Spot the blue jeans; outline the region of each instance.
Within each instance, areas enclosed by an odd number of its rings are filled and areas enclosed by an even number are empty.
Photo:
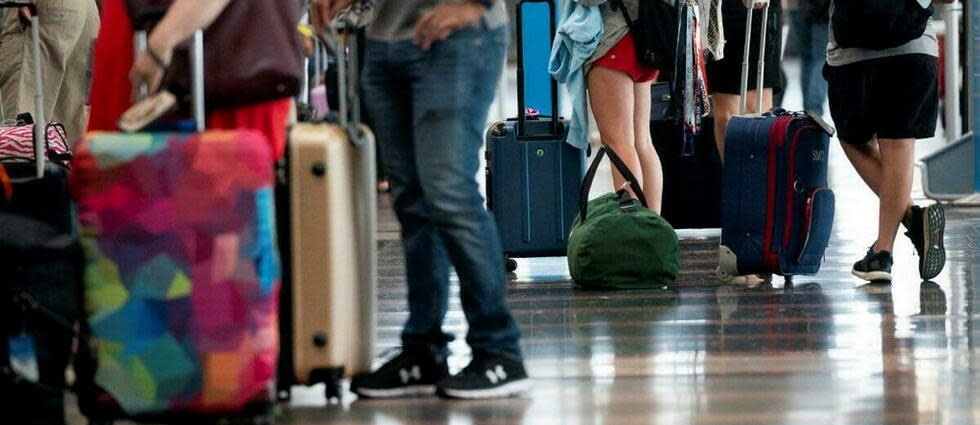
[[[475,177],[479,169],[479,153],[483,145],[486,119],[502,69],[508,36],[505,27],[496,30],[470,29],[461,31],[423,51],[410,41],[393,42],[367,41],[363,84],[366,106],[375,123],[375,132],[391,187],[395,211],[401,225],[408,289],[409,318],[402,332],[402,341],[406,348],[426,348],[443,353],[452,337],[441,330],[448,303],[450,265],[454,266],[459,279],[462,306],[469,325],[466,341],[474,351],[520,356],[518,327],[506,304],[506,278],[501,245],[495,224],[487,211]]]
[[[829,39],[828,23],[823,21],[815,21],[807,11],[791,11],[790,16],[793,30],[797,39],[800,43],[801,67],[802,74],[801,79],[805,110],[823,115],[824,111],[824,103],[827,98],[827,83],[822,74],[822,69],[826,59],[826,50]]]

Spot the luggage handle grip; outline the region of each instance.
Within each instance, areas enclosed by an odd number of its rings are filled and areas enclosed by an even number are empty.
[[[41,71],[42,67],[39,23],[35,22],[31,24],[33,58],[35,91],[35,123],[33,131],[33,140],[36,171],[35,177],[39,179],[43,178],[46,165],[47,129],[47,124],[44,105],[44,85]],[[15,1],[0,1],[0,8],[27,8],[35,21],[40,18],[37,5],[31,2]],[[0,109],[0,120],[4,119],[2,109]]]
[[[192,113],[195,123],[196,132],[204,132],[206,128],[206,115],[204,81],[204,30],[198,30],[193,33],[190,43],[190,64],[192,104]],[[134,33],[134,44],[137,55],[144,50],[148,49],[148,30],[139,30]],[[139,88],[140,97],[146,96],[149,89],[145,85]],[[158,90],[166,83],[166,74]]]
[[[516,19],[518,48],[517,61],[518,107],[518,121],[516,127],[516,135],[518,140],[526,140],[527,128],[526,129],[527,117],[525,94],[524,67],[525,53],[523,47],[523,5],[527,3],[547,3],[549,7],[549,46],[554,44],[555,34],[557,28],[556,17],[557,10],[554,0],[519,0],[516,5]],[[557,81],[549,75],[551,98],[551,133],[548,139],[558,139],[562,137],[559,125],[558,102],[558,88]]]
[[[587,218],[589,195],[594,179],[604,155],[608,154],[611,163],[616,170],[618,170],[633,190],[634,194],[645,209],[649,207],[641,186],[637,182],[636,178],[629,168],[613,150],[607,146],[603,145],[598,151],[584,178],[579,198],[579,210],[580,222],[585,222]]]
[[[755,0],[751,0],[747,5],[746,30],[744,46],[741,79],[740,92],[739,115],[745,115],[747,111],[748,103],[747,97],[751,46],[752,22]],[[768,21],[771,0],[767,0],[762,11],[761,31],[759,43],[759,55],[757,68],[756,101],[756,113],[761,113],[763,102],[762,92],[764,88],[765,52]]]

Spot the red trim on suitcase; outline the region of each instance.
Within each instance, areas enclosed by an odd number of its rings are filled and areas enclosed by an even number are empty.
[[[789,163],[789,171],[787,174],[787,189],[786,212],[786,218],[784,224],[783,247],[787,248],[790,241],[793,220],[794,218],[794,205],[796,189],[795,184],[796,170],[795,165],[797,145],[802,133],[806,130],[818,128],[814,126],[803,126],[796,130],[792,139],[790,150]]]
[[[816,197],[817,194],[823,191],[829,191],[830,189],[825,186],[813,188],[808,194],[806,201],[802,236],[803,234],[805,236],[797,262],[801,262],[803,253],[805,252],[810,240],[813,215],[813,209]]]
[[[11,181],[8,174],[5,169],[2,163],[0,163],[0,186],[2,186],[5,201],[9,201],[12,197],[13,193],[13,189]]]
[[[776,272],[778,263],[778,256],[772,251],[772,247],[775,218],[775,203],[778,156],[778,148],[784,145],[789,124],[793,119],[793,117],[779,117],[770,128],[769,133],[768,168],[767,207],[765,223],[765,228],[763,248],[763,263],[768,270]]]

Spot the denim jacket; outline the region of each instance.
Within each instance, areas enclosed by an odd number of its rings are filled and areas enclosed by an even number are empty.
[[[549,71],[554,78],[565,86],[570,96],[573,108],[573,114],[566,143],[580,149],[585,149],[588,145],[589,139],[588,100],[586,92],[585,66],[595,52],[603,38],[604,31],[602,14],[597,6],[584,6],[574,1],[567,1],[564,6],[561,20],[551,54]]]

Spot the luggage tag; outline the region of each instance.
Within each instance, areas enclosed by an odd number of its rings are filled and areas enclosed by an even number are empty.
[[[828,134],[828,136],[833,137],[836,132],[835,128],[827,123],[822,117],[816,114],[811,112],[807,112],[807,116],[811,118],[824,132]]]
[[[9,337],[8,343],[10,364],[13,371],[25,379],[31,382],[38,382],[40,377],[37,355],[34,339],[26,333]]]
[[[25,379],[31,382],[38,382],[40,378],[36,347],[33,337],[27,333],[27,325],[28,305],[27,301],[21,297],[17,297],[14,299],[20,299],[21,315],[21,325],[19,334],[10,336],[8,340],[9,363],[13,371]]]

